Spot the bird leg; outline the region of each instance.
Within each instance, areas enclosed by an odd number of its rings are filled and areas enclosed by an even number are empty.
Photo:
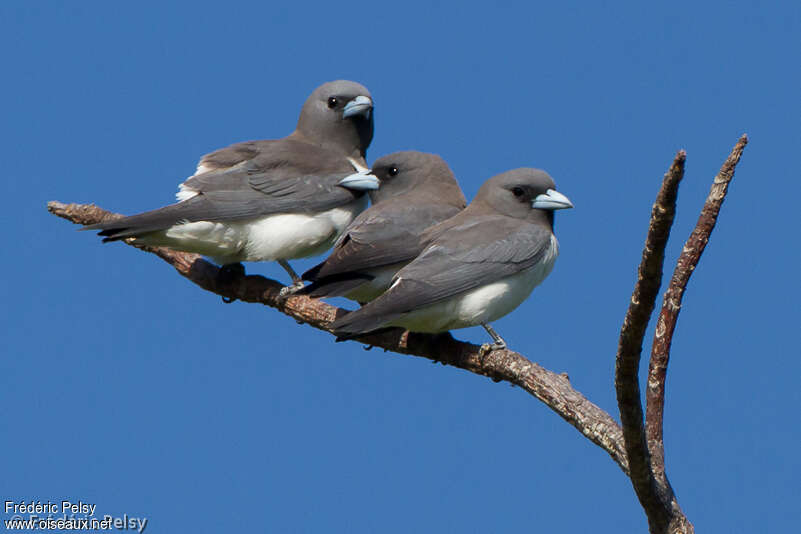
[[[482,323],[481,325],[493,339],[493,343],[491,344],[486,343],[481,346],[480,350],[480,354],[482,358],[487,354],[495,350],[501,350],[506,349],[507,345],[504,339],[488,324]]]
[[[232,263],[221,266],[216,277],[216,285],[220,288],[225,288],[230,286],[235,281],[240,278],[245,276],[245,269],[242,263]],[[223,296],[222,299],[224,303],[230,303],[236,300],[236,298],[232,297],[231,298]]]
[[[279,294],[280,297],[287,297],[293,294],[303,288],[304,284],[301,278],[292,268],[286,260],[281,259],[277,260],[279,264],[291,277],[293,284],[290,286],[286,286],[282,288]]]

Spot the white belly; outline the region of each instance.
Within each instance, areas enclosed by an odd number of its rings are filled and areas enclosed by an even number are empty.
[[[550,245],[542,262],[529,269],[492,283],[487,284],[426,307],[411,312],[395,320],[386,326],[399,326],[415,332],[433,333],[490,323],[506,315],[518,307],[530,294],[551,272],[558,254],[558,243],[553,235]]]
[[[164,246],[179,250],[207,255],[220,264],[234,263],[242,261],[269,261],[307,257],[321,254],[330,248],[338,237],[356,216],[366,207],[368,196],[364,195],[359,199],[349,204],[316,214],[278,214],[250,220],[223,222],[200,221],[176,225],[166,230],[138,238],[138,242],[149,245]]]

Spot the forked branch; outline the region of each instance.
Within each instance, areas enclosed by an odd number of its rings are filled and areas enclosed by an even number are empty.
[[[674,215],[678,186],[683,176],[685,153],[679,152],[665,177],[654,207],[639,272],[639,276],[621,332],[616,365],[616,387],[626,448],[630,464],[630,477],[636,493],[648,517],[650,532],[694,532],[694,528],[682,512],[666,474],[662,434],[662,423],[666,374],[670,345],[683,293],[690,276],[698,261],[713,228],[728,186],[747,140],[743,134],[715,179],[697,225],[684,247],[670,285],[665,295],[662,309],[657,323],[649,369],[647,412],[644,422],[638,375],[643,340],[661,281],[665,247]]]
[[[678,259],[669,286],[664,295],[662,306],[656,325],[651,353],[646,394],[646,436],[652,467],[652,472],[658,488],[663,492],[662,500],[670,503],[671,508],[675,514],[681,512],[665,471],[663,435],[663,419],[666,375],[670,354],[671,345],[684,292],[688,282],[698,263],[716,223],[719,212],[726,194],[736,166],[748,141],[747,136],[743,134],[736,144],[715,178],[696,225],[686,242]]]

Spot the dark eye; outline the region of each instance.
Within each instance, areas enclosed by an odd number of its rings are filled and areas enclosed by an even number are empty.
[[[332,109],[336,107],[338,103],[338,101],[336,97],[330,97],[327,102],[328,108]]]
[[[517,197],[521,197],[524,193],[523,189],[519,187],[514,187],[512,190],[513,194]]]
[[[395,176],[397,175],[399,171],[397,167],[390,167],[388,171],[389,176]]]

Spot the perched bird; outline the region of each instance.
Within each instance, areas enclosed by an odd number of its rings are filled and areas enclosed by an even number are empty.
[[[484,344],[482,352],[506,347],[506,342],[487,324],[513,311],[551,271],[558,254],[558,243],[553,233],[554,210],[574,207],[569,199],[557,191],[551,177],[542,170],[523,168],[502,173],[485,182],[470,205],[445,223],[448,227],[428,244],[419,256],[396,273],[386,292],[360,309],[349,313],[331,324],[334,333],[345,339],[387,327],[399,326],[414,332],[435,333],[482,324],[493,339],[493,344]]]
[[[465,207],[466,200],[450,169],[442,158],[437,155],[413,151],[405,151],[391,154],[378,159],[371,168],[382,184],[380,189],[369,192],[372,206],[355,218],[336,243],[332,252],[326,260],[303,274],[302,279],[314,282],[297,292],[314,297],[344,296],[360,303],[368,302],[385,291],[396,272],[420,253],[425,245],[423,234],[425,230],[455,215]]]
[[[179,185],[178,203],[140,214],[84,227],[85,230],[99,230],[104,242],[132,238],[138,244],[159,246],[206,255],[225,267],[223,273],[243,272],[241,261],[278,261],[299,286],[301,281],[286,260],[321,254],[331,247],[341,233],[367,205],[365,191],[377,189],[380,182],[366,168],[365,154],[373,135],[373,105],[370,93],[363,85],[349,81],[333,81],[318,87],[304,103],[295,131],[283,139],[254,141],[235,144],[208,154],[199,161],[196,174]]]

